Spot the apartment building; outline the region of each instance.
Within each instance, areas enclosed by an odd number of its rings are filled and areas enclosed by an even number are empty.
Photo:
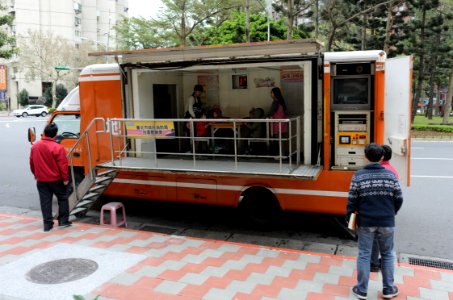
[[[15,18],[13,25],[8,30],[18,37],[27,35],[29,31],[38,31],[42,33],[52,32],[53,36],[57,36],[66,39],[77,47],[84,43],[90,43],[99,50],[105,50],[116,49],[116,37],[113,28],[123,15],[128,15],[128,0],[0,0],[1,4],[6,8],[6,13],[13,14]],[[18,92],[25,88],[28,92],[32,101],[41,97],[47,87],[52,84],[41,79],[27,80],[23,70],[17,69],[17,61],[21,57],[15,57],[7,61],[0,61],[0,72],[7,73],[2,75],[6,82],[6,91],[0,91],[0,98],[4,96],[4,101],[9,101],[11,110],[18,107],[17,98]],[[5,87],[1,83],[0,89]]]

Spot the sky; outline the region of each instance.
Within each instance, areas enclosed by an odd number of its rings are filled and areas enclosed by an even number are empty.
[[[140,17],[140,16],[145,18],[154,17],[156,16],[162,4],[160,0],[129,0],[129,9],[128,14],[129,12],[129,17]]]

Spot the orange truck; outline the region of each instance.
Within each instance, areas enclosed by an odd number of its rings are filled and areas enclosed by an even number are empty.
[[[366,164],[363,148],[370,142],[390,145],[394,153],[392,163],[399,173],[402,185],[409,185],[412,57],[387,58],[384,51],[322,52],[322,45],[313,39],[288,41],[217,46],[106,52],[93,54],[113,57],[122,63],[86,66],[81,72],[78,87],[71,92],[48,120],[58,124],[63,145],[67,149],[75,191],[71,197],[72,214],[82,216],[101,195],[158,201],[169,201],[237,207],[242,208],[249,219],[259,224],[268,223],[282,210],[344,215],[350,181],[354,172]],[[280,87],[287,106],[286,119],[252,118],[248,112],[261,107],[266,113],[272,102],[270,92],[273,87]],[[202,103],[207,115],[206,119],[183,119],[195,84],[203,85]],[[251,136],[247,130],[250,124],[259,124],[263,130],[261,136]],[[196,130],[199,121],[208,129],[209,135],[198,136]],[[215,118],[209,114],[211,108],[220,109],[225,117]],[[288,132],[274,131],[287,126]]]

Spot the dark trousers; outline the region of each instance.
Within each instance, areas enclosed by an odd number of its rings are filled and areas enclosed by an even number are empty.
[[[53,195],[57,195],[59,211],[58,216],[58,220],[59,224],[66,224],[69,220],[69,212],[68,193],[67,186],[64,185],[63,181],[47,182],[41,182],[37,181],[37,188],[39,193],[40,203],[43,219],[45,229],[53,226],[52,203]]]

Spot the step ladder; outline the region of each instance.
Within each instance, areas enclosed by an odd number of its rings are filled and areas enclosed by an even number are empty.
[[[104,191],[105,191],[116,176],[117,172],[116,170],[106,170],[101,168],[97,168],[93,170],[94,176],[87,175],[84,179],[78,186],[76,191],[72,192],[68,199],[69,205],[70,217],[72,216],[78,218],[85,216],[89,210],[97,201]]]

